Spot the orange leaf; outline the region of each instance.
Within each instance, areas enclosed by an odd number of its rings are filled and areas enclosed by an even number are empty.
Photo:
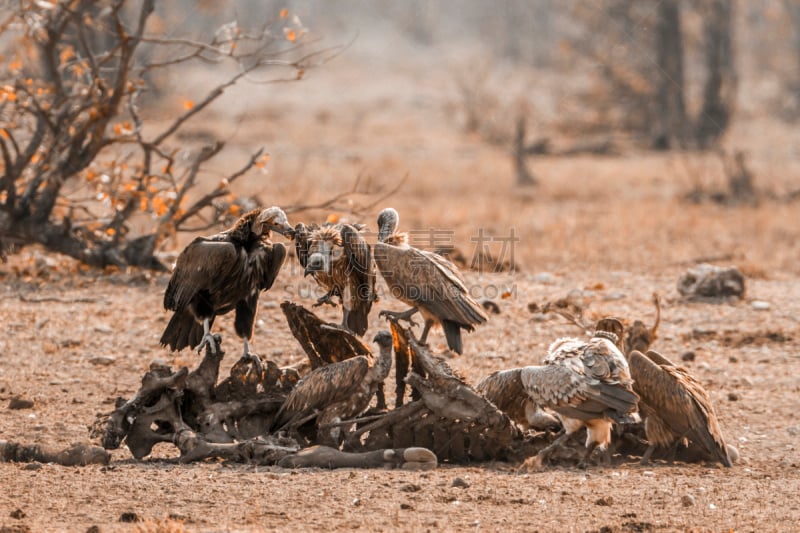
[[[235,216],[239,215],[239,214],[241,210],[239,206],[235,204],[231,204],[233,205],[230,205],[229,210],[230,214]]]
[[[116,234],[116,230],[113,228],[110,227],[106,229],[105,233],[110,236],[114,236]]]
[[[288,41],[292,42],[296,41],[297,37],[297,35],[294,29],[284,28],[284,30],[285,36]]]
[[[75,52],[72,46],[68,45],[60,52],[59,57],[61,63],[64,63],[75,57]]]
[[[185,110],[189,110],[193,109],[194,105],[194,101],[187,99],[182,99],[182,104]]]
[[[9,63],[9,69],[12,71],[18,71],[22,69],[23,64],[21,60],[17,57]]]
[[[507,299],[511,297],[512,295],[513,294],[509,291],[505,291],[501,294],[501,298],[503,299]]]
[[[340,220],[340,216],[337,214],[333,213],[327,216],[326,222],[330,223],[331,224],[335,224]]]
[[[280,10],[280,17],[281,19],[285,19],[288,15],[288,9],[286,8],[284,8]]]
[[[8,132],[5,128],[1,128],[3,129],[0,129],[0,137],[4,138],[5,139],[10,139],[10,135]]]

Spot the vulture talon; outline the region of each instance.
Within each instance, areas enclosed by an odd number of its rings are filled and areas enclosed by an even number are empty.
[[[417,324],[411,317],[418,312],[418,309],[415,307],[403,312],[400,312],[385,310],[379,312],[379,318],[387,318],[388,320],[397,321],[403,320],[409,323],[414,328]]]

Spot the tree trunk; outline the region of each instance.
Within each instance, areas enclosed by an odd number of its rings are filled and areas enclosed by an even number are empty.
[[[684,96],[684,73],[683,40],[679,0],[663,0],[659,5],[656,25],[657,37],[657,54],[658,76],[657,85],[658,118],[653,143],[654,148],[666,150],[677,146],[684,147],[686,138],[686,116]]]
[[[707,0],[704,4],[704,26],[705,54],[707,74],[703,95],[703,105],[697,122],[696,135],[698,146],[704,149],[714,144],[727,130],[734,110],[737,81],[737,75],[733,61],[732,38],[733,5],[731,0]]]

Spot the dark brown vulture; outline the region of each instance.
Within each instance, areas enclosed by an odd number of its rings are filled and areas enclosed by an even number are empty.
[[[565,432],[549,446],[527,461],[527,465],[539,465],[557,447],[562,445],[571,435],[582,427],[587,428],[586,450],[581,463],[585,465],[595,447],[607,450],[611,437],[612,422],[633,423],[639,397],[633,390],[633,385],[627,361],[616,345],[620,341],[615,334],[605,331],[597,331],[588,342],[573,338],[561,338],[551,345],[543,366],[533,366],[521,368],[520,379],[527,395],[536,405],[553,410],[561,421]]]
[[[645,422],[645,431],[650,445],[641,461],[647,463],[655,447],[671,447],[673,454],[679,442],[688,439],[690,443],[700,448],[710,458],[727,467],[731,467],[731,461],[708,393],[697,380],[690,375],[686,369],[675,365],[669,360],[651,349],[645,354],[635,350],[628,355],[631,374],[635,382],[634,388],[641,398],[639,406]]]
[[[295,243],[298,260],[303,267],[305,276],[311,275],[327,293],[314,304],[331,303],[331,297],[338,296],[343,307],[343,316],[342,325],[359,336],[364,336],[368,327],[368,316],[373,303],[378,298],[375,289],[375,280],[376,274],[370,246],[364,239],[357,227],[347,224],[326,225],[308,228],[301,223],[295,227]]]
[[[277,206],[261,210],[254,210],[243,215],[231,229],[209,237],[198,237],[185,248],[179,256],[164,296],[164,307],[174,312],[161,338],[161,343],[173,350],[180,350],[186,347],[202,349],[208,342],[216,353],[217,348],[210,330],[216,316],[235,310],[235,331],[243,340],[245,356],[250,356],[249,340],[252,336],[257,308],[259,293],[272,287],[285,258],[286,248],[282,244],[269,242],[271,230],[284,234],[291,231],[285,213]]]
[[[377,343],[380,349],[378,359],[371,356],[359,356],[317,368],[299,381],[279,410],[273,430],[295,429],[316,417],[317,431],[319,443],[338,447],[340,443],[341,428],[337,425],[331,425],[357,417],[368,408],[372,397],[388,375],[391,367],[393,341],[391,333],[381,329],[372,340]]]
[[[525,368],[514,368],[494,372],[479,382],[475,388],[476,391],[507,415],[524,429],[547,430],[560,427],[560,422],[554,417],[536,405],[527,393],[522,381],[522,374]]]
[[[379,235],[374,250],[375,261],[393,296],[413,307],[402,313],[382,311],[380,315],[409,320],[417,312],[421,313],[425,322],[420,342],[425,343],[430,329],[435,323],[442,326],[450,349],[460,354],[463,350],[461,330],[473,331],[475,326],[486,322],[488,318],[482,306],[472,298],[455,265],[438,254],[417,249],[408,244],[405,234],[397,232],[400,217],[395,209],[387,208],[380,213],[378,219]]]

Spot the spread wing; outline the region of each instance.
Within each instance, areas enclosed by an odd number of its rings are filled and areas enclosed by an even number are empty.
[[[708,394],[701,384],[683,368],[674,365],[666,358],[651,349],[646,355],[634,350],[629,357],[629,363],[636,390],[641,397],[643,403],[647,404],[649,413],[659,419],[663,429],[667,428],[673,433],[672,441],[684,436],[703,449],[706,453],[726,466],[730,466],[730,461],[720,427]],[[653,444],[663,445],[672,444],[666,442],[653,442]]]
[[[585,421],[608,417],[616,419],[635,411],[639,397],[626,386],[616,381],[593,377],[593,371],[576,371],[576,365],[565,366],[558,364],[549,364],[544,366],[534,366],[524,367],[521,371],[521,381],[528,395],[538,406],[551,408],[561,415]]]
[[[368,316],[375,298],[375,280],[376,274],[370,246],[354,226],[348,225],[343,225],[341,230],[342,244],[347,263],[345,293],[342,297],[348,299],[346,323],[348,327],[358,335],[362,335],[366,332],[368,325]]]
[[[422,307],[442,321],[450,321],[471,331],[474,325],[486,322],[488,318],[483,309],[469,294],[454,265],[436,254],[425,252],[409,247],[398,247],[383,243],[376,243],[374,251],[375,262],[394,296],[410,305]]]
[[[175,311],[184,309],[195,296],[202,290],[213,291],[223,286],[229,276],[239,267],[240,253],[232,242],[221,239],[198,237],[184,249],[177,259],[175,268],[173,272],[164,295],[164,308]]]
[[[360,356],[317,368],[300,380],[282,405],[276,417],[275,429],[279,429],[299,422],[316,411],[338,402],[348,399],[361,383],[366,375],[369,368],[368,359],[364,356]]]

